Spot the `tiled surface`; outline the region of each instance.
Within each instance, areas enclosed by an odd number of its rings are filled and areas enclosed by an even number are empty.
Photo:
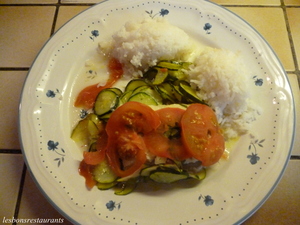
[[[57,20],[55,26],[55,31],[56,31],[63,25],[72,18],[81,12],[90,7],[86,6],[61,6],[59,9],[59,13],[57,17]]]
[[[244,19],[254,27],[257,31],[263,35],[263,36],[269,43],[273,48],[283,64],[287,71],[294,71],[295,68],[291,52],[291,48],[288,36],[286,29],[286,25],[282,8],[253,7],[249,8],[243,7],[226,7]]]
[[[281,4],[280,1],[281,0],[248,0],[244,1],[238,0],[213,0],[211,1],[221,5],[242,5],[247,6],[251,5],[251,6],[255,5],[264,6],[279,6]]]
[[[20,149],[20,146],[17,134],[18,130],[17,131],[18,125],[18,111],[17,111],[19,103],[19,99],[24,81],[28,71],[0,71],[0,81],[1,79],[0,88],[1,103],[0,114],[2,115],[2,119],[0,121],[1,132],[0,139],[0,149]],[[11,91],[12,86],[15,91]]]
[[[71,224],[69,221],[62,217],[59,213],[47,200],[41,193],[31,177],[28,171],[27,171],[25,179],[24,188],[22,194],[21,202],[19,211],[18,218],[24,218],[22,219],[30,218],[34,218],[55,219],[64,219],[64,225],[68,225]],[[24,224],[22,223],[17,223],[20,224]],[[38,209],[40,210],[35,210]]]
[[[43,4],[58,3],[58,0],[0,0],[0,4]]]
[[[0,204],[1,208],[0,212],[1,224],[2,218],[7,217],[12,217],[14,214],[16,205],[18,198],[22,172],[24,163],[23,160],[22,155],[18,154],[10,154],[2,153],[0,156],[0,172],[1,170],[0,177],[1,182],[0,189]]]
[[[25,7],[19,6],[2,6],[0,9],[0,19],[1,23],[0,30],[0,67],[29,67],[34,59],[37,53],[50,36],[55,12],[55,7],[51,6],[29,6]]]
[[[300,1],[298,0],[284,0],[285,5],[290,6],[300,6]]]
[[[4,218],[57,218],[64,219],[64,224],[71,224],[56,211],[39,191],[25,167],[20,149],[18,138],[18,103],[22,86],[31,63],[47,39],[68,20],[88,7],[102,0],[0,0],[0,92],[1,96],[0,107],[1,118],[0,123],[0,169],[1,173],[0,200],[0,224]],[[300,97],[298,80],[300,80],[299,62],[300,58],[300,0],[249,0],[245,1],[235,0],[214,0],[213,2],[220,4],[242,17],[261,33],[274,49],[283,63],[285,69],[287,70],[295,98],[297,115],[300,119]],[[248,225],[299,224],[300,218],[299,192],[300,184],[300,141],[299,137],[300,123],[296,123],[297,131],[294,148],[292,152],[292,158],[282,179],[272,195],[260,209],[243,224]]]
[[[289,24],[290,26],[291,34],[293,43],[297,57],[299,59],[300,59],[300,21],[300,8],[287,8],[287,16],[290,22]],[[297,5],[300,5],[300,0],[298,2],[299,4]],[[298,65],[299,67],[299,60],[298,59]]]

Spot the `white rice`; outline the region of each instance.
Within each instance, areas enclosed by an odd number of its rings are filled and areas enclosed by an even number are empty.
[[[225,137],[230,138],[236,137],[246,132],[250,128],[250,124],[260,113],[260,109],[250,100],[251,92],[249,85],[251,81],[251,75],[245,66],[239,54],[225,49],[216,49],[208,47],[196,57],[188,72],[189,80],[199,90],[198,93],[199,97],[206,101],[214,110],[217,116],[219,122],[225,133]]]
[[[152,19],[148,18],[140,22],[127,22],[118,32],[114,34],[111,41],[99,44],[101,51],[118,59],[124,66],[125,73],[133,76],[140,75],[150,67],[155,65],[161,59],[167,60],[188,61],[193,63],[187,72],[188,76],[188,80],[198,91],[199,97],[205,100],[215,111],[219,122],[224,131],[224,135],[226,139],[234,138],[245,133],[249,130],[251,122],[254,121],[259,113],[258,107],[250,101],[250,95],[251,91],[249,85],[251,77],[239,54],[228,50],[206,47],[203,51],[202,47],[196,48],[194,43],[184,31],[170,24],[165,19]]]
[[[152,19],[148,17],[140,22],[129,21],[117,32],[113,36],[111,41],[107,42],[100,42],[99,46],[102,52],[118,59],[124,66],[125,74],[136,75],[141,75],[148,67],[156,65],[160,59],[170,60],[175,58],[179,60],[185,60],[189,53],[192,49],[192,45],[189,36],[182,30],[168,23],[168,21],[163,18],[159,17],[156,19]]]

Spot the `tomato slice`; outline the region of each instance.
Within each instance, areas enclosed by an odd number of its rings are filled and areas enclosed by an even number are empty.
[[[108,136],[112,136],[116,134],[118,137],[118,132],[122,132],[125,129],[132,130],[142,135],[151,131],[157,128],[160,124],[160,120],[158,114],[147,105],[138,102],[130,101],[117,108],[111,115],[106,125],[106,129]]]
[[[107,142],[108,137],[105,131],[101,133],[96,143],[96,147],[97,151],[93,152],[84,152],[83,155],[85,163],[89,164],[90,165],[96,165],[102,162],[105,158],[105,153],[107,145],[108,140]]]
[[[145,135],[144,138],[147,147],[149,151],[153,154],[157,156],[168,158],[181,161],[192,156],[186,149],[182,142],[181,137],[181,131],[180,122],[182,117],[185,112],[185,109],[175,108],[168,108],[170,107],[162,109],[156,111],[160,118],[161,123],[159,127],[155,130]]]
[[[181,120],[182,136],[183,142],[185,146],[192,156],[197,159],[201,161],[203,166],[209,166],[214,164],[219,161],[225,149],[225,142],[218,124],[216,116],[213,110],[209,107],[205,105],[201,104],[193,104],[188,107]]]
[[[91,189],[92,188],[96,185],[96,181],[93,178],[92,172],[94,168],[94,166],[87,164],[86,164],[84,160],[82,160],[79,166],[79,174],[85,178],[85,182],[87,187]]]
[[[111,115],[106,126],[106,130],[108,137],[108,141],[106,153],[109,163],[111,167],[117,176],[124,177],[130,175],[142,167],[146,160],[146,146],[142,136],[150,132],[159,126],[160,122],[158,114],[147,105],[137,102],[130,101],[117,108]]]
[[[109,138],[106,154],[110,165],[115,174],[120,177],[124,177],[128,176],[132,174],[143,166],[146,161],[146,147],[143,138],[134,131],[130,130],[125,130],[124,132],[120,132],[117,136],[115,135]]]
[[[123,73],[123,70],[122,65],[117,59],[113,58],[109,60],[108,66],[109,74],[109,78],[104,86],[99,86],[99,84],[95,84],[87,87],[82,90],[77,97],[75,102],[74,105],[76,107],[81,107],[85,109],[89,109],[93,108],[96,98],[99,92],[104,89],[112,87],[112,86],[116,81],[120,79]]]

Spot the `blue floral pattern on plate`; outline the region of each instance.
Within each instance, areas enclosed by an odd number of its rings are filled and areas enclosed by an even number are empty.
[[[213,26],[209,23],[205,23],[204,27],[202,28],[207,32],[205,33],[210,34],[211,33],[210,30],[212,27]]]
[[[110,201],[106,203],[106,206],[109,211],[113,211],[114,209],[118,209],[118,211],[121,207],[121,203],[123,202],[116,203],[115,201],[110,200]]]
[[[65,155],[65,151],[62,147],[60,150],[61,150],[61,153],[57,151],[58,147],[57,147],[59,144],[59,142],[54,142],[53,140],[49,140],[47,144],[49,152],[50,151],[54,151],[57,155],[61,156],[59,157],[54,159],[54,161],[57,161],[57,166],[59,167],[64,160]]]
[[[257,153],[257,149],[258,147],[263,148],[263,145],[262,144],[264,143],[265,139],[260,139],[262,140],[256,139],[255,140],[251,140],[250,144],[249,145],[248,149],[250,152],[253,148],[254,152],[251,153],[251,155],[247,155],[247,159],[248,158],[250,159],[250,163],[253,165],[257,163],[260,159],[260,158]],[[254,137],[251,138],[254,139]]]

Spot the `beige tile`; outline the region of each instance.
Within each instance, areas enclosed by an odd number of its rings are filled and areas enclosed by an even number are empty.
[[[284,0],[285,5],[290,6],[300,6],[300,0]]]
[[[280,0],[249,0],[245,1],[237,0],[211,0],[211,2],[212,2],[223,5],[266,5],[271,6],[269,5],[275,6],[279,6],[280,4]]]
[[[8,154],[0,153],[0,172],[1,170],[0,177],[1,182],[0,189],[0,204],[1,208],[0,213],[0,220],[2,224],[3,218],[11,218],[14,214],[17,198],[19,191],[20,184],[22,173],[24,163],[23,158],[21,154]]]
[[[29,6],[25,7],[19,6],[2,6],[0,9],[0,67],[29,67],[37,54],[50,35],[55,11],[55,6]]]
[[[58,15],[55,27],[55,31],[57,30],[68,21],[81,12],[90,7],[88,6],[61,6],[59,9]]]
[[[300,177],[299,173],[300,169],[300,160],[290,160],[289,164],[285,173],[282,179],[277,187],[270,197],[260,209],[250,218],[242,225],[264,225],[268,224],[277,225],[286,225],[290,224],[292,225],[299,224],[300,218],[300,191],[299,193],[300,185]]]
[[[59,1],[57,0],[0,0],[0,4],[43,4],[56,3]]]
[[[240,16],[253,26],[268,42],[272,47],[278,56],[287,71],[294,71],[295,68],[288,36],[283,12],[281,8],[274,8],[262,7],[264,8],[256,7],[229,7],[227,8]]]
[[[27,172],[21,200],[18,219],[34,219],[38,218],[49,219],[59,219],[64,220],[62,224],[66,225],[70,225],[72,224],[60,214],[46,199],[36,185],[28,172]],[[22,223],[18,223],[18,225],[24,224]],[[60,223],[55,223],[58,224]]]
[[[18,139],[18,111],[20,96],[22,88],[27,72],[23,71],[0,71],[0,97],[1,95],[0,104],[0,116],[1,114],[0,121],[0,149],[19,149],[20,145]]]
[[[291,86],[293,92],[295,105],[296,111],[296,117],[298,122],[296,122],[296,130],[294,146],[292,153],[292,155],[296,155],[300,156],[300,122],[299,124],[300,117],[300,95],[298,79],[296,74],[288,74],[288,76]]]
[[[298,64],[299,66],[300,64],[300,8],[287,8],[287,14],[290,27],[293,41],[296,53]],[[299,4],[300,2],[300,0],[299,0]]]
[[[61,0],[61,3],[67,3],[65,4],[70,3],[98,3],[103,1],[105,0]]]

